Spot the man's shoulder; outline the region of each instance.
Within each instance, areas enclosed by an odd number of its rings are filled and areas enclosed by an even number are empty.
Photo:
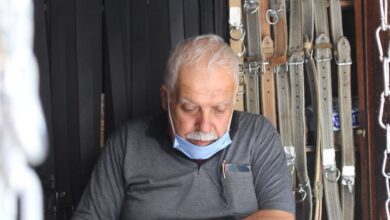
[[[249,112],[235,111],[235,123],[237,123],[239,129],[246,129],[251,126],[251,129],[272,129],[274,128],[272,124],[268,119],[261,115]]]
[[[233,134],[238,137],[242,140],[250,140],[251,143],[260,143],[272,142],[280,138],[278,131],[268,119],[261,115],[252,113],[244,112],[238,112],[234,113],[237,114],[235,119],[235,123],[233,125]]]
[[[116,129],[110,135],[109,139],[118,138],[135,138],[137,139],[146,137],[159,132],[163,127],[167,123],[164,123],[164,116],[163,114],[160,114],[156,115],[150,115],[142,117],[133,118],[127,121]]]

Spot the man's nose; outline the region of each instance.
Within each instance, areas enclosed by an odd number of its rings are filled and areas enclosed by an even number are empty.
[[[197,129],[202,132],[210,132],[212,128],[212,126],[210,114],[203,112],[199,116],[197,124]]]

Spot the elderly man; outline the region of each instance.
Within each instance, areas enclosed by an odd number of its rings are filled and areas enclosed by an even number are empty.
[[[160,89],[162,106],[167,112],[161,115],[132,121],[112,135],[92,174],[91,180],[72,219],[253,219],[294,219],[295,206],[290,178],[278,133],[266,119],[259,115],[233,111],[235,99],[238,88],[238,63],[234,53],[220,37],[213,35],[206,35],[188,39],[178,45],[170,56],[164,81]]]

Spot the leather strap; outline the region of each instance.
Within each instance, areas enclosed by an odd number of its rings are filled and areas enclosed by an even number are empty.
[[[277,106],[278,112],[279,131],[285,151],[285,152],[290,152],[285,149],[290,149],[295,155],[295,151],[292,140],[291,127],[291,99],[290,101],[291,94],[288,75],[287,72],[286,58],[287,48],[287,30],[285,4],[283,0],[270,0],[270,9],[266,13],[266,20],[271,26],[274,38],[275,47],[274,54],[271,61],[271,66],[274,67],[274,71],[276,75]],[[287,153],[286,158],[292,157]],[[290,164],[296,161],[291,160]],[[294,173],[291,174],[294,180]]]
[[[260,56],[261,54],[260,49],[261,49],[260,45],[261,41],[260,40],[259,15],[259,4],[257,0],[243,0],[244,4],[243,9],[245,20],[244,18],[244,23],[246,34],[245,43],[246,41],[246,49],[247,53],[246,60],[249,62],[255,61],[259,61],[261,60]]]
[[[271,9],[267,11],[266,15],[267,20],[273,24],[274,43],[275,49],[274,56],[272,60],[272,64],[277,65],[283,65],[286,63],[287,43],[287,32],[286,13],[286,9],[284,0],[271,0],[270,3]]]
[[[287,44],[287,34],[286,13],[285,4],[284,0],[270,0],[270,8],[266,14],[266,19],[271,25],[274,38],[274,44],[275,48],[274,52],[274,56],[272,57],[271,64],[274,68],[274,72],[276,73],[276,80],[278,111],[279,131],[281,135],[282,139],[282,144],[285,146],[293,146],[291,138],[290,105],[290,91],[288,79],[286,62]]]
[[[77,95],[77,78],[75,64],[75,43],[74,34],[75,28],[69,24],[74,24],[74,11],[71,10],[75,8],[71,1],[61,2],[48,2],[48,10],[54,14],[63,13],[67,16],[53,16],[48,24],[48,34],[50,39],[49,44],[49,54],[55,54],[50,61],[52,98],[52,115],[55,120],[53,120],[53,144],[57,150],[54,151],[55,163],[55,187],[57,191],[69,193],[72,192],[72,196],[76,197],[81,196],[81,190],[74,190],[74,186],[78,186],[80,182],[80,166],[79,154],[74,151],[80,151],[77,139],[79,132],[76,119],[78,118],[78,106],[74,99]],[[69,155],[75,156],[70,164]],[[78,204],[74,199],[72,204]],[[75,168],[74,172],[70,172]],[[69,85],[70,82],[74,85]]]
[[[287,45],[287,30],[285,4],[283,0],[270,0],[270,9],[266,11],[266,16],[267,22],[271,24],[271,26],[274,38],[274,56],[272,57],[271,64],[274,68],[274,72],[276,73],[276,80],[278,111],[279,131],[281,135],[282,139],[282,144],[285,146],[292,146],[291,134],[290,109],[290,90],[288,80],[286,61]]]
[[[340,0],[330,0],[331,30],[332,28],[332,39],[334,47],[335,61],[337,66],[339,105],[340,126],[341,136],[342,158],[342,192],[341,197],[342,201],[343,219],[347,220],[354,219],[354,212],[355,202],[354,193],[355,171],[355,155],[353,138],[352,115],[351,80],[351,50],[349,42],[346,37],[343,36],[342,19]]]
[[[259,71],[261,58],[260,45],[259,13],[259,4],[257,0],[244,0],[244,4],[243,9],[245,20],[244,18],[245,23],[244,24],[246,32],[246,39],[245,37],[247,55],[245,58],[244,70],[246,82],[245,85],[245,110],[253,113],[260,114],[260,106],[259,101],[260,97],[259,90]]]
[[[256,113],[256,114],[260,114],[259,94],[259,70],[260,64],[257,62],[246,62],[244,71],[245,77],[245,108],[247,112]]]
[[[313,219],[317,220],[321,220],[322,218],[323,191],[322,174],[321,146],[321,124],[316,122],[316,134],[315,132],[316,140],[316,149],[314,183],[313,194],[315,199],[315,203],[313,215]],[[313,59],[307,48],[305,48],[306,75],[310,77],[309,81],[311,92],[312,99],[313,103],[313,107],[315,110],[315,116],[316,120],[321,120],[322,116],[320,111],[314,106],[317,106],[317,101],[319,97],[317,90],[319,88],[318,84],[317,73],[316,67]]]
[[[260,77],[261,87],[261,111],[264,116],[273,124],[275,128],[277,127],[276,106],[276,100],[275,81],[272,64],[270,62],[274,54],[274,43],[271,37],[271,30],[270,25],[267,21],[266,14],[269,9],[269,1],[263,1],[259,0],[260,4],[260,12],[259,21],[261,29],[261,50],[262,64]]]
[[[328,30],[326,8],[323,0],[315,0],[315,12],[316,10],[315,24],[317,37],[315,43],[316,43],[315,50],[315,58],[317,62],[318,82],[318,93],[319,97],[318,102],[318,111],[321,111],[322,116],[318,123],[321,123],[321,140],[322,154],[323,176],[325,191],[325,199],[327,211],[329,219],[342,219],[337,180],[339,175],[339,171],[336,165],[334,143],[332,120],[333,115],[332,106],[331,76],[330,67],[331,54],[330,45],[330,41],[328,35]]]
[[[354,219],[354,207],[355,201],[354,197],[355,167],[355,155],[353,137],[352,119],[351,78],[351,65],[350,52],[351,48],[347,39],[344,37],[339,40],[337,45],[338,57],[337,70],[338,68],[339,109],[341,137],[342,155],[342,201],[343,215],[344,219]]]
[[[174,48],[180,41],[184,40],[184,36],[183,7],[183,1],[179,0],[169,0],[168,5],[169,3],[169,20],[170,24],[169,25],[171,45],[171,48]]]
[[[316,157],[315,162],[314,180],[313,186],[314,206],[312,212],[313,219],[320,220],[322,217],[323,188],[322,179],[321,156],[321,142],[320,135],[316,135],[321,133],[320,130],[319,124],[317,124],[318,115],[317,106],[317,75],[316,66],[312,54],[313,47],[314,25],[314,7],[313,0],[302,0],[302,25],[303,39],[304,45],[303,45],[305,61],[305,74],[309,86],[310,96],[310,103],[315,114],[311,123],[315,129],[315,131],[312,135],[312,140],[315,140]]]
[[[107,120],[106,132],[109,133],[121,124],[128,119],[128,112],[130,112],[130,98],[129,98],[125,82],[127,81],[126,76],[124,54],[123,55],[124,41],[122,31],[122,23],[120,18],[117,14],[121,7],[120,2],[110,2],[105,5],[106,15],[105,19],[107,31],[107,40],[108,56],[110,61],[109,68],[105,77],[106,105],[107,113],[106,111]]]
[[[241,0],[229,0],[229,18],[230,40],[230,45],[233,50],[237,55],[238,59],[239,57],[240,73],[239,72],[240,79],[239,86],[237,96],[236,94],[235,110],[244,111],[244,94],[245,78],[243,64],[243,57],[245,52],[245,48],[243,44],[243,41],[245,37],[245,33],[242,20],[242,15]]]
[[[304,77],[304,63],[303,52],[302,11],[302,6],[300,0],[290,1],[289,40],[289,72],[291,88],[291,101],[292,105],[291,109],[292,131],[293,143],[297,155],[296,160],[297,186],[296,193],[297,197],[297,219],[311,219],[312,211],[312,201],[310,181],[307,172],[306,147],[305,122]]]
[[[102,33],[101,9],[96,0],[88,0],[83,2],[79,1],[76,2],[76,24],[77,56],[76,55],[78,78],[77,76],[78,86],[78,93],[79,123],[80,159],[80,171],[81,173],[80,184],[83,189],[89,181],[89,177],[92,172],[94,165],[99,154],[99,118],[101,106],[101,85],[103,74],[101,65],[102,55],[102,38],[100,34]]]
[[[285,67],[279,67],[279,66],[275,68],[276,75],[276,79],[278,103],[277,107],[278,107],[279,132],[281,136],[282,144],[284,146],[293,146],[291,134],[291,115],[290,111],[291,105],[289,97],[291,97],[290,93],[289,82],[287,71],[281,69]]]
[[[39,68],[39,82],[40,94],[43,111],[45,115],[47,129],[48,135],[48,152],[47,159],[37,169],[37,171],[41,176],[50,177],[55,175],[55,160],[54,156],[53,133],[52,103],[51,77],[50,72],[49,54],[48,43],[48,35],[47,24],[45,15],[46,13],[44,0],[34,1],[34,54],[36,55],[37,61]],[[0,43],[0,73],[2,70],[2,63],[5,59],[5,53]],[[43,185],[44,190],[47,188],[45,183]],[[1,53],[3,52],[3,58]],[[46,181],[42,181],[43,183]]]

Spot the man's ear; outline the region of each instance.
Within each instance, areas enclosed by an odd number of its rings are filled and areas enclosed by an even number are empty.
[[[168,89],[166,85],[164,84],[163,83],[160,87],[160,93],[162,108],[166,111],[168,111]]]

